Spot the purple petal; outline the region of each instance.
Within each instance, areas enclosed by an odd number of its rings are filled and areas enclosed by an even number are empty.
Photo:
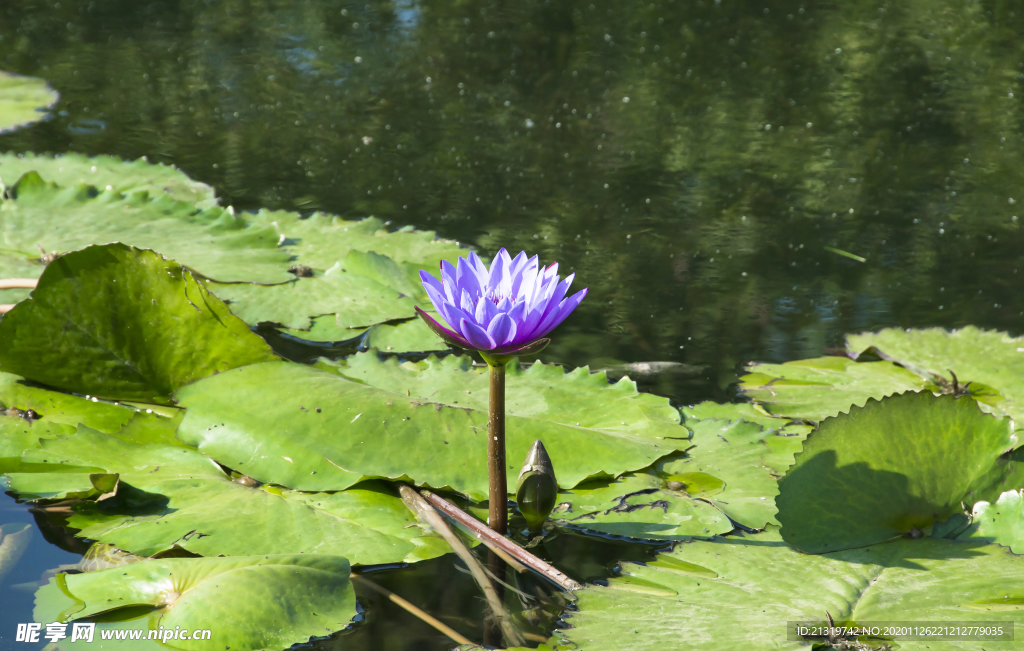
[[[472,348],[469,342],[463,337],[457,333],[443,326],[418,306],[414,308],[418,314],[437,335],[448,343],[466,348]]]
[[[489,276],[486,288],[487,293],[494,293],[498,292],[508,276],[509,268],[511,261],[506,250],[502,247],[496,255],[489,270]]]
[[[525,263],[513,279],[511,295],[518,300],[522,300],[532,292],[538,273],[537,255]]]
[[[464,312],[468,315],[473,315],[476,308],[476,302],[473,297],[467,291],[463,290],[461,293],[459,306],[463,312]]]
[[[542,336],[552,330],[568,317],[571,312],[576,308],[585,297],[589,288],[585,288],[571,297],[562,301],[557,310],[552,311],[545,319],[537,331],[540,334],[534,336]]]
[[[486,266],[475,253],[471,251],[467,259],[469,263],[474,270],[477,276],[479,284],[481,287],[485,286],[488,278],[488,271]]]
[[[486,327],[498,312],[497,308],[491,300],[484,295],[478,299],[475,311],[473,314],[474,320],[479,326]]]
[[[487,331],[487,336],[493,341],[496,348],[505,346],[514,338],[516,331],[516,324],[508,315],[498,313],[492,320],[488,326]]]
[[[467,260],[460,257],[457,266],[456,280],[460,289],[467,290],[473,296],[478,296],[481,292],[481,286],[475,271]]]
[[[460,329],[464,337],[474,348],[482,350],[491,350],[495,348],[494,342],[489,337],[485,330],[469,320],[463,319],[460,323]]]
[[[447,319],[450,325],[452,322],[447,317],[445,308],[450,305],[443,293],[443,288],[440,292],[433,285],[429,285],[425,283],[424,287],[429,298],[437,311]]]

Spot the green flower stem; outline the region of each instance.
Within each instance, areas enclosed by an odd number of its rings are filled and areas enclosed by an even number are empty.
[[[490,382],[488,428],[489,499],[489,514],[488,523],[491,529],[500,534],[506,534],[508,518],[505,440],[505,373],[506,361],[485,357],[489,367]]]

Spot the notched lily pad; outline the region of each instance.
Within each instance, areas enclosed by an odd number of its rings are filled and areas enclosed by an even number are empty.
[[[47,267],[30,299],[17,305],[0,323],[0,370],[69,391],[114,399],[166,402],[174,390],[197,379],[235,367],[276,359],[270,348],[185,269],[155,253],[117,244],[90,247],[61,257]]]
[[[1002,475],[1008,469],[1001,457],[1016,442],[1009,419],[1000,419],[982,412],[970,397],[936,396],[928,392],[903,394],[850,409],[850,414],[824,420],[806,440],[793,468],[780,481],[780,493],[777,499],[783,539],[805,552],[817,553],[864,546],[905,535],[920,535],[935,523],[945,520],[959,510],[961,503],[972,504],[983,486],[992,485],[994,475]]]
[[[659,651],[683,647],[700,651],[761,648],[810,649],[810,640],[787,641],[784,624],[788,621],[819,621],[827,610],[837,622],[898,621],[973,621],[1024,624],[1024,601],[1020,587],[1024,579],[1024,560],[1000,546],[925,538],[918,540],[904,539],[864,548],[820,555],[804,555],[782,541],[776,529],[753,535],[738,532],[719,538],[682,543],[650,564],[623,564],[623,577],[610,579],[609,587],[589,586],[577,592],[577,610],[566,617],[570,626],[556,633],[562,642],[582,651],[625,648],[638,651]],[[972,651],[994,648],[991,642],[959,639],[954,646]],[[938,643],[898,640],[902,648],[935,647]]]
[[[1003,493],[996,502],[982,501],[974,504],[971,527],[958,537],[962,540],[969,539],[987,540],[1009,548],[1016,554],[1024,555],[1024,490],[1012,490]]]
[[[131,564],[79,574],[58,575],[37,592],[34,618],[41,622],[99,621],[98,630],[103,631],[120,618],[135,619],[135,627],[171,633],[164,641],[172,648],[201,651],[212,648],[243,650],[283,648],[346,628],[357,613],[355,595],[349,579],[349,562],[343,557],[313,554],[242,556],[223,558],[172,558],[145,560]],[[176,631],[210,630],[210,636],[199,639],[171,639]],[[60,644],[71,647],[69,638]],[[93,635],[98,642],[100,631]]]
[[[390,486],[380,482],[364,482],[359,487],[335,493],[302,493],[256,482],[235,482],[222,468],[201,453],[183,447],[153,443],[140,445],[82,427],[72,437],[41,441],[42,449],[26,451],[21,460],[35,468],[48,468],[50,472],[10,475],[12,490],[25,492],[24,497],[56,497],[71,490],[87,490],[91,485],[90,473],[119,473],[116,495],[105,500],[78,503],[68,521],[81,537],[108,543],[129,552],[149,557],[176,547],[203,556],[294,553],[343,554],[356,564],[410,562],[435,557],[450,551],[438,535],[424,531]]]

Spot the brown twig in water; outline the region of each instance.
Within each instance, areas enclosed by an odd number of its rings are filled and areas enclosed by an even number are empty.
[[[446,541],[467,566],[471,574],[481,588],[495,616],[498,620],[508,642],[513,646],[520,646],[525,643],[518,630],[513,626],[493,585],[479,562],[450,528],[444,518],[422,497],[407,485],[400,483],[399,487],[402,499],[406,506],[423,521],[435,529]]]
[[[24,289],[32,289],[36,288],[38,282],[36,279],[28,278],[8,278],[6,279],[0,279],[0,289],[15,289],[19,288]]]
[[[510,540],[497,534],[486,526],[445,499],[424,489],[421,494],[434,506],[446,515],[473,532],[475,536],[483,542],[493,545],[544,577],[566,590],[573,591],[582,588],[580,584]]]
[[[360,575],[352,573],[350,579],[384,596],[397,605],[461,645],[472,645],[473,642],[442,622],[396,594]]]

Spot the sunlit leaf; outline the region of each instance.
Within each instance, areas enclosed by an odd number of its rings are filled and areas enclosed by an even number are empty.
[[[724,649],[811,649],[811,641],[786,641],[786,621],[823,622],[825,610],[838,622],[963,621],[1024,624],[1024,607],[1002,609],[986,608],[982,602],[1024,597],[1024,560],[1000,546],[932,539],[902,540],[858,549],[815,556],[801,554],[781,540],[776,530],[754,535],[736,534],[707,541],[695,540],[657,558],[685,563],[696,571],[682,571],[656,562],[648,565],[622,564],[622,578],[611,578],[608,587],[590,586],[576,593],[578,610],[566,618],[570,626],[557,635],[580,650],[629,649],[633,651],[660,651],[677,648],[713,651]],[[978,651],[998,647],[990,642],[963,639],[955,642],[914,642],[899,639],[901,649],[952,648]],[[678,595],[616,589],[618,584],[641,580]]]
[[[37,592],[34,618],[41,622],[108,621],[147,615],[134,621],[138,629],[174,632],[180,631],[211,630],[209,639],[172,639],[169,634],[164,641],[172,649],[204,651],[211,648],[241,650],[280,649],[346,628],[357,613],[355,595],[349,579],[349,562],[343,557],[321,554],[240,556],[225,558],[172,558],[145,560],[129,565],[79,574],[60,574]],[[97,631],[94,642],[80,645],[91,649],[101,638]],[[67,638],[59,648],[78,648]],[[129,642],[116,648],[129,648],[138,642]],[[107,624],[99,623],[99,631],[106,630]]]
[[[392,487],[378,482],[365,483],[356,488],[336,493],[300,493],[254,482],[233,480],[222,468],[201,453],[186,448],[158,444],[138,445],[81,427],[73,437],[43,441],[41,450],[27,451],[22,460],[39,469],[43,463],[55,469],[88,467],[120,474],[116,497],[77,505],[68,525],[80,530],[79,536],[115,545],[119,549],[146,556],[178,547],[202,556],[296,553],[345,554],[355,564],[422,561],[450,551],[436,534],[426,534]],[[31,489],[37,494],[44,490],[67,490],[69,480],[63,472],[10,475],[11,490]]]
[[[1012,416],[1018,421],[1024,422],[1024,337],[1012,337],[1004,332],[982,330],[971,325],[959,330],[948,331],[940,328],[916,330],[886,329],[876,333],[864,333],[846,337],[850,354],[859,355],[871,349],[880,356],[898,363],[923,378],[938,385],[947,392],[959,387],[966,387],[982,405],[982,409]]]
[[[70,391],[118,399],[161,401],[179,387],[202,377],[242,365],[276,359],[268,346],[181,266],[154,253],[118,244],[92,247],[60,257],[48,266],[30,299],[19,304],[0,321],[0,370]]]
[[[259,479],[301,490],[339,490],[367,477],[404,478],[437,488],[448,487],[479,500],[487,495],[486,443],[488,387],[487,369],[473,368],[470,357],[431,357],[420,363],[380,360],[372,352],[350,357],[339,365],[320,362],[327,373],[294,364],[283,363],[255,365],[214,376],[181,389],[175,396],[188,411],[177,436],[225,465]],[[638,393],[630,380],[609,385],[602,374],[591,375],[585,368],[566,374],[562,368],[537,363],[525,370],[510,364],[506,379],[507,439],[509,492],[515,492],[515,471],[535,439],[544,441],[562,488],[570,488],[591,476],[613,476],[647,466],[660,457],[687,446],[688,432],[679,426],[679,414],[665,399]],[[381,453],[401,449],[401,454]]]
[[[807,438],[795,464],[780,481],[780,493],[777,499],[783,538],[803,551],[815,553],[858,547],[924,531],[958,511],[962,502],[969,506],[979,499],[980,487],[990,482],[992,477],[1005,471],[1000,458],[1015,442],[1010,421],[984,414],[969,397],[937,396],[926,392],[905,394],[851,408],[850,413],[827,419]]]
[[[1012,490],[1004,493],[994,502],[981,501],[974,505],[972,517],[973,523],[969,529],[958,538],[962,539],[983,539],[1009,548],[1016,554],[1024,554],[1024,493],[1020,490]]]
[[[214,191],[209,185],[193,180],[173,166],[149,163],[144,158],[133,161],[126,161],[113,156],[98,156],[90,157],[75,153],[67,153],[55,156],[49,155],[2,153],[0,157],[0,183],[11,186],[26,173],[35,171],[43,178],[63,187],[72,187],[82,183],[101,189],[110,188],[126,194],[145,190],[152,198],[165,193],[177,200],[191,203],[203,208],[215,206],[216,202]]]
[[[41,111],[53,105],[58,100],[58,93],[50,88],[45,80],[32,77],[28,77],[0,71],[0,133],[11,131],[21,126],[35,122],[44,118],[45,114]]]
[[[862,406],[871,398],[879,399],[892,394],[935,388],[933,384],[917,375],[888,361],[859,363],[845,357],[824,357],[779,364],[752,364],[748,368],[751,373],[742,377],[740,387],[745,394],[757,402],[764,404],[772,414],[789,418],[817,421],[845,412],[853,405]]]
[[[272,225],[255,226],[229,209],[214,206],[202,210],[162,192],[153,197],[144,190],[124,196],[118,189],[100,190],[81,184],[67,187],[45,182],[36,172],[29,172],[11,187],[11,197],[0,202],[0,239],[8,255],[19,255],[39,258],[42,249],[48,254],[72,251],[91,245],[117,242],[155,250],[206,277],[224,281],[279,283],[295,279],[288,271],[290,255],[279,247],[280,238]]]

